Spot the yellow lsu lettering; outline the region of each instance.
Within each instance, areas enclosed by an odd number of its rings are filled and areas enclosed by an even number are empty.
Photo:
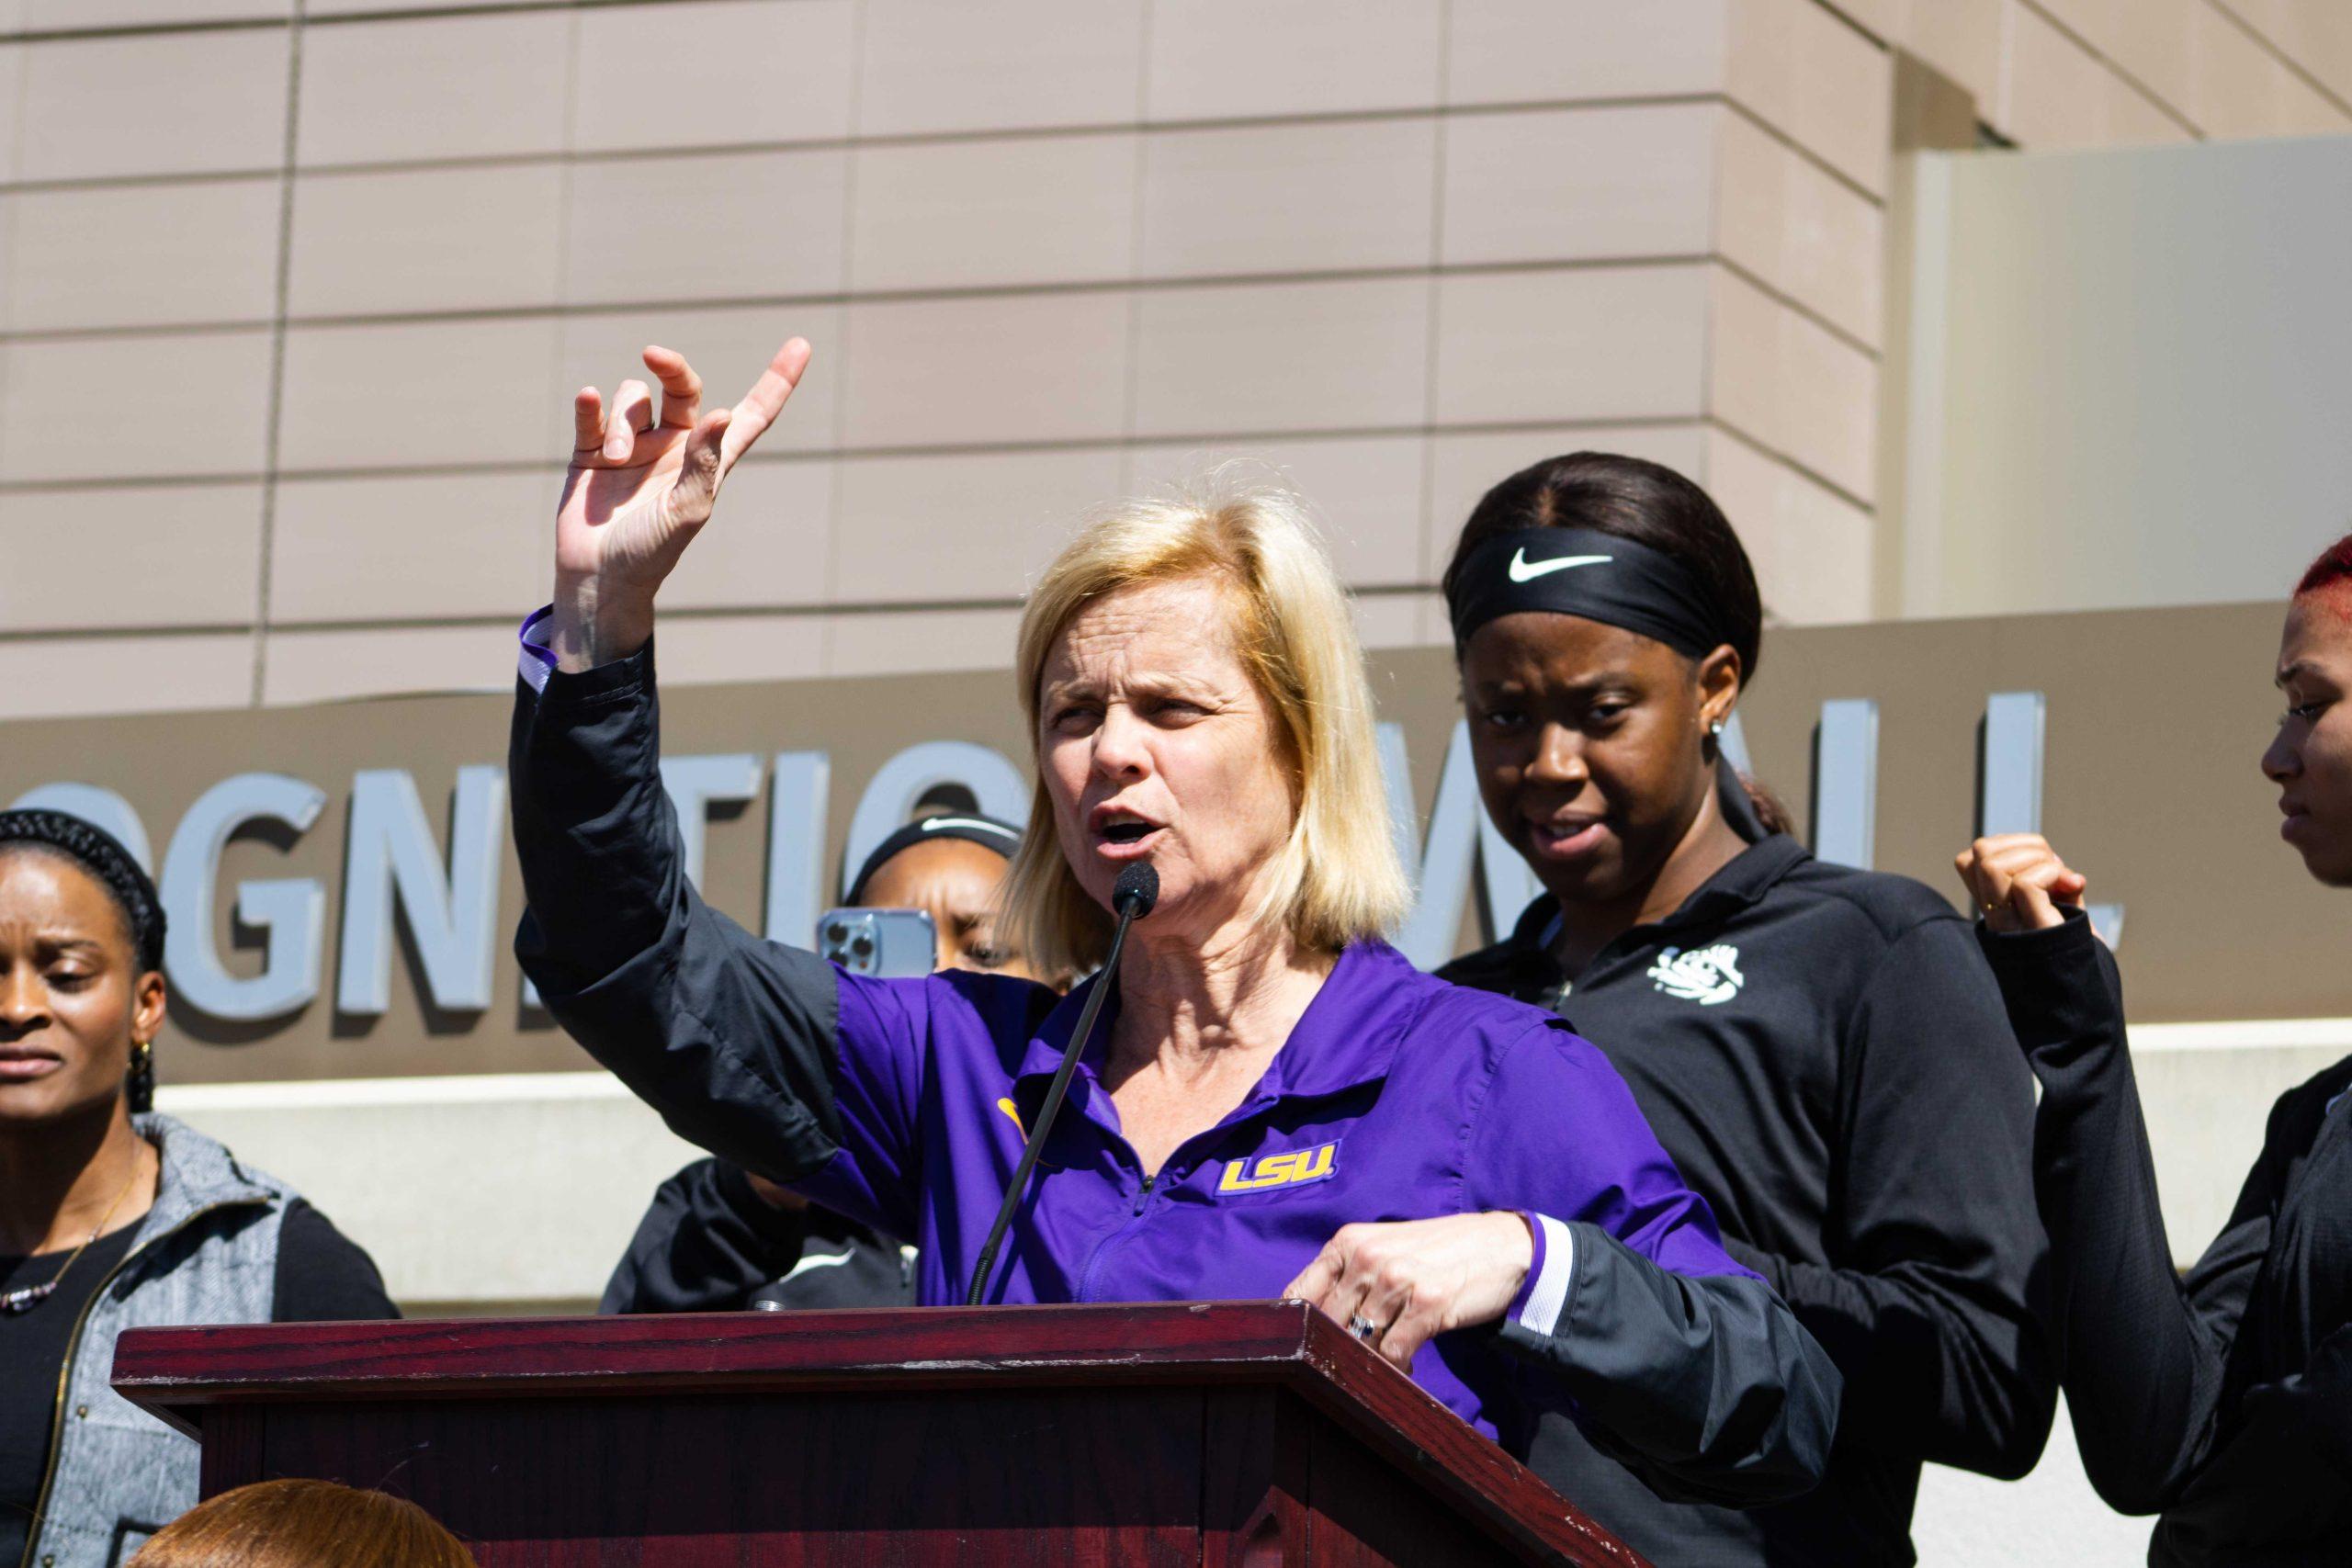
[[[996,1102],[996,1107],[1005,1114],[1024,1139],[1028,1136],[1028,1130],[1024,1125],[1015,1101],[1011,1097],[1000,1097]],[[1038,1168],[1048,1171],[1057,1171],[1064,1168],[1041,1159],[1037,1162]]]
[[[1334,1173],[1336,1146],[1336,1141],[1310,1148],[1261,1156],[1254,1163],[1238,1160],[1227,1163],[1218,1188],[1219,1192],[1243,1192],[1307,1183],[1329,1178]]]

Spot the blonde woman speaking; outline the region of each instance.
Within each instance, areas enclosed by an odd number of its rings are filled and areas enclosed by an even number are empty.
[[[1022,1303],[1301,1296],[1321,1306],[1481,1431],[1522,1453],[1539,1410],[1566,1407],[1664,1493],[1739,1503],[1781,1498],[1811,1486],[1827,1454],[1838,1377],[1770,1289],[1724,1254],[1704,1203],[1687,1189],[1606,1060],[1546,1011],[1426,977],[1381,940],[1408,897],[1388,833],[1361,654],[1333,570],[1288,497],[1238,493],[1120,505],[1081,531],[1041,577],[1020,626],[1015,677],[1034,741],[1037,792],[1008,884],[1005,934],[1044,969],[1091,970],[1107,955],[1114,885],[1137,862],[1157,871],[1158,902],[1140,921],[987,1299]],[[779,413],[810,355],[796,338],[734,408],[704,412],[699,380],[681,355],[648,349],[654,380],[578,395],[574,459],[558,520],[555,603],[527,623],[511,755],[516,837],[530,901],[517,951],[559,1020],[684,1134],[725,1157],[921,1247],[920,1299],[957,1302],[1095,979],[1062,997],[1035,982],[965,971],[876,982],[752,936],[704,904],[682,871],[678,832],[660,783],[653,608],[657,588],[707,519],[730,468]]]

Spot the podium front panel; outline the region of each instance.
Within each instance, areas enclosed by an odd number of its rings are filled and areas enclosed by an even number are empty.
[[[118,1349],[117,1387],[204,1440],[203,1494],[279,1476],[326,1478],[411,1497],[468,1541],[483,1568],[930,1568],[934,1565],[1363,1568],[1528,1562],[1641,1568],[1639,1558],[1333,1324],[1299,1304],[1184,1303],[1098,1308],[1011,1308],[372,1325],[299,1325],[133,1331]]]

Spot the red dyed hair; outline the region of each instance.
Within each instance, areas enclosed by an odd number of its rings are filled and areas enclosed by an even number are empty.
[[[243,1485],[203,1502],[154,1536],[132,1557],[130,1568],[477,1568],[476,1559],[457,1538],[413,1502],[322,1480],[287,1478]]]
[[[2332,545],[2314,560],[2298,583],[2294,596],[2299,597],[2352,581],[2352,535],[2347,535]]]

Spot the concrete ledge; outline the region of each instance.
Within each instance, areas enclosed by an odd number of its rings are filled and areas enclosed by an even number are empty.
[[[447,1311],[507,1312],[510,1304],[595,1299],[660,1181],[698,1155],[607,1073],[589,1073],[163,1087],[157,1106],[225,1143],[243,1159],[289,1182],[374,1256],[395,1299]]]

